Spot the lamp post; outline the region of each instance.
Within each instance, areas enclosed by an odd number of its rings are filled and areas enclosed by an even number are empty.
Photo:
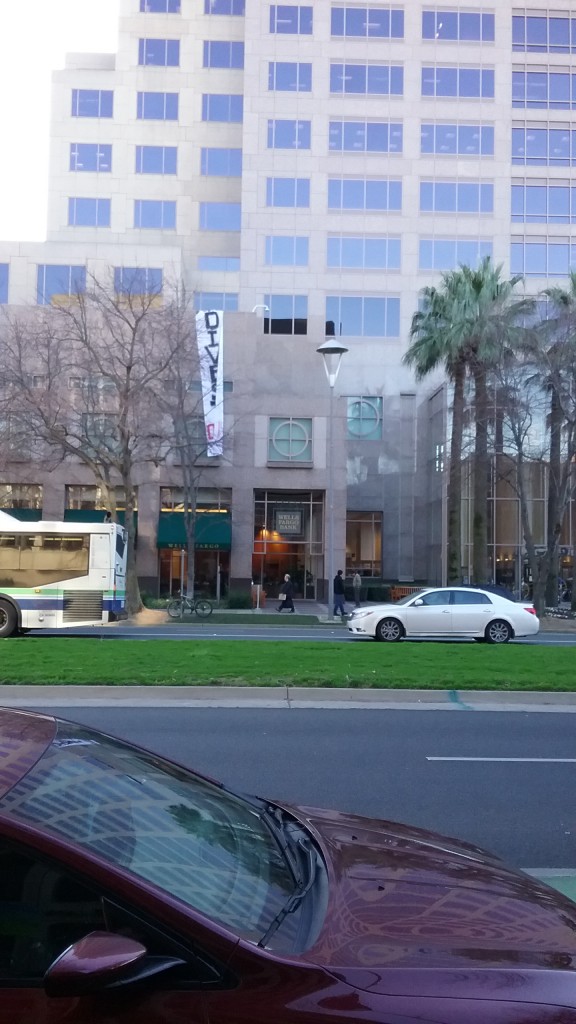
[[[328,462],[328,486],[327,490],[328,502],[327,531],[327,567],[328,589],[328,618],[333,619],[334,605],[334,487],[333,471],[334,467],[333,442],[334,394],[334,389],[340,368],[342,357],[349,350],[331,336],[324,343],[317,348],[317,352],[322,356],[330,390],[330,400],[328,424],[328,444],[327,448]]]

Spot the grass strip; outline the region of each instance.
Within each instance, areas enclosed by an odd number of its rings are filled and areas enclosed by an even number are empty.
[[[30,637],[0,641],[0,684],[209,685],[234,685],[384,688],[576,691],[576,675],[573,649],[515,645],[493,647],[473,644],[413,643],[386,645],[372,643],[292,642],[235,640],[116,640],[67,637]]]

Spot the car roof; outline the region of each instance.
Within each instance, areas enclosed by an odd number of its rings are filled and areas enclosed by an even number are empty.
[[[55,737],[57,728],[56,721],[53,717],[37,713],[5,708],[0,708],[0,799],[37,763]]]

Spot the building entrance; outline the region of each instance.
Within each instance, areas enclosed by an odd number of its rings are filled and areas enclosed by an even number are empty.
[[[295,598],[315,600],[317,596],[317,582],[321,577],[323,564],[322,541],[323,492],[317,491],[296,492],[284,491],[255,491],[255,530],[252,563],[253,582],[260,585],[272,600],[278,596],[285,573],[289,573],[293,582]]]

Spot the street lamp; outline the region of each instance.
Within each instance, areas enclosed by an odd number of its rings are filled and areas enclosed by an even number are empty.
[[[335,338],[331,337],[317,348],[317,352],[322,356],[330,390],[330,400],[328,426],[328,477],[327,558],[328,598],[328,618],[333,619],[334,605],[334,492],[333,470],[334,464],[333,445],[334,389],[340,368],[342,357],[349,350]]]

